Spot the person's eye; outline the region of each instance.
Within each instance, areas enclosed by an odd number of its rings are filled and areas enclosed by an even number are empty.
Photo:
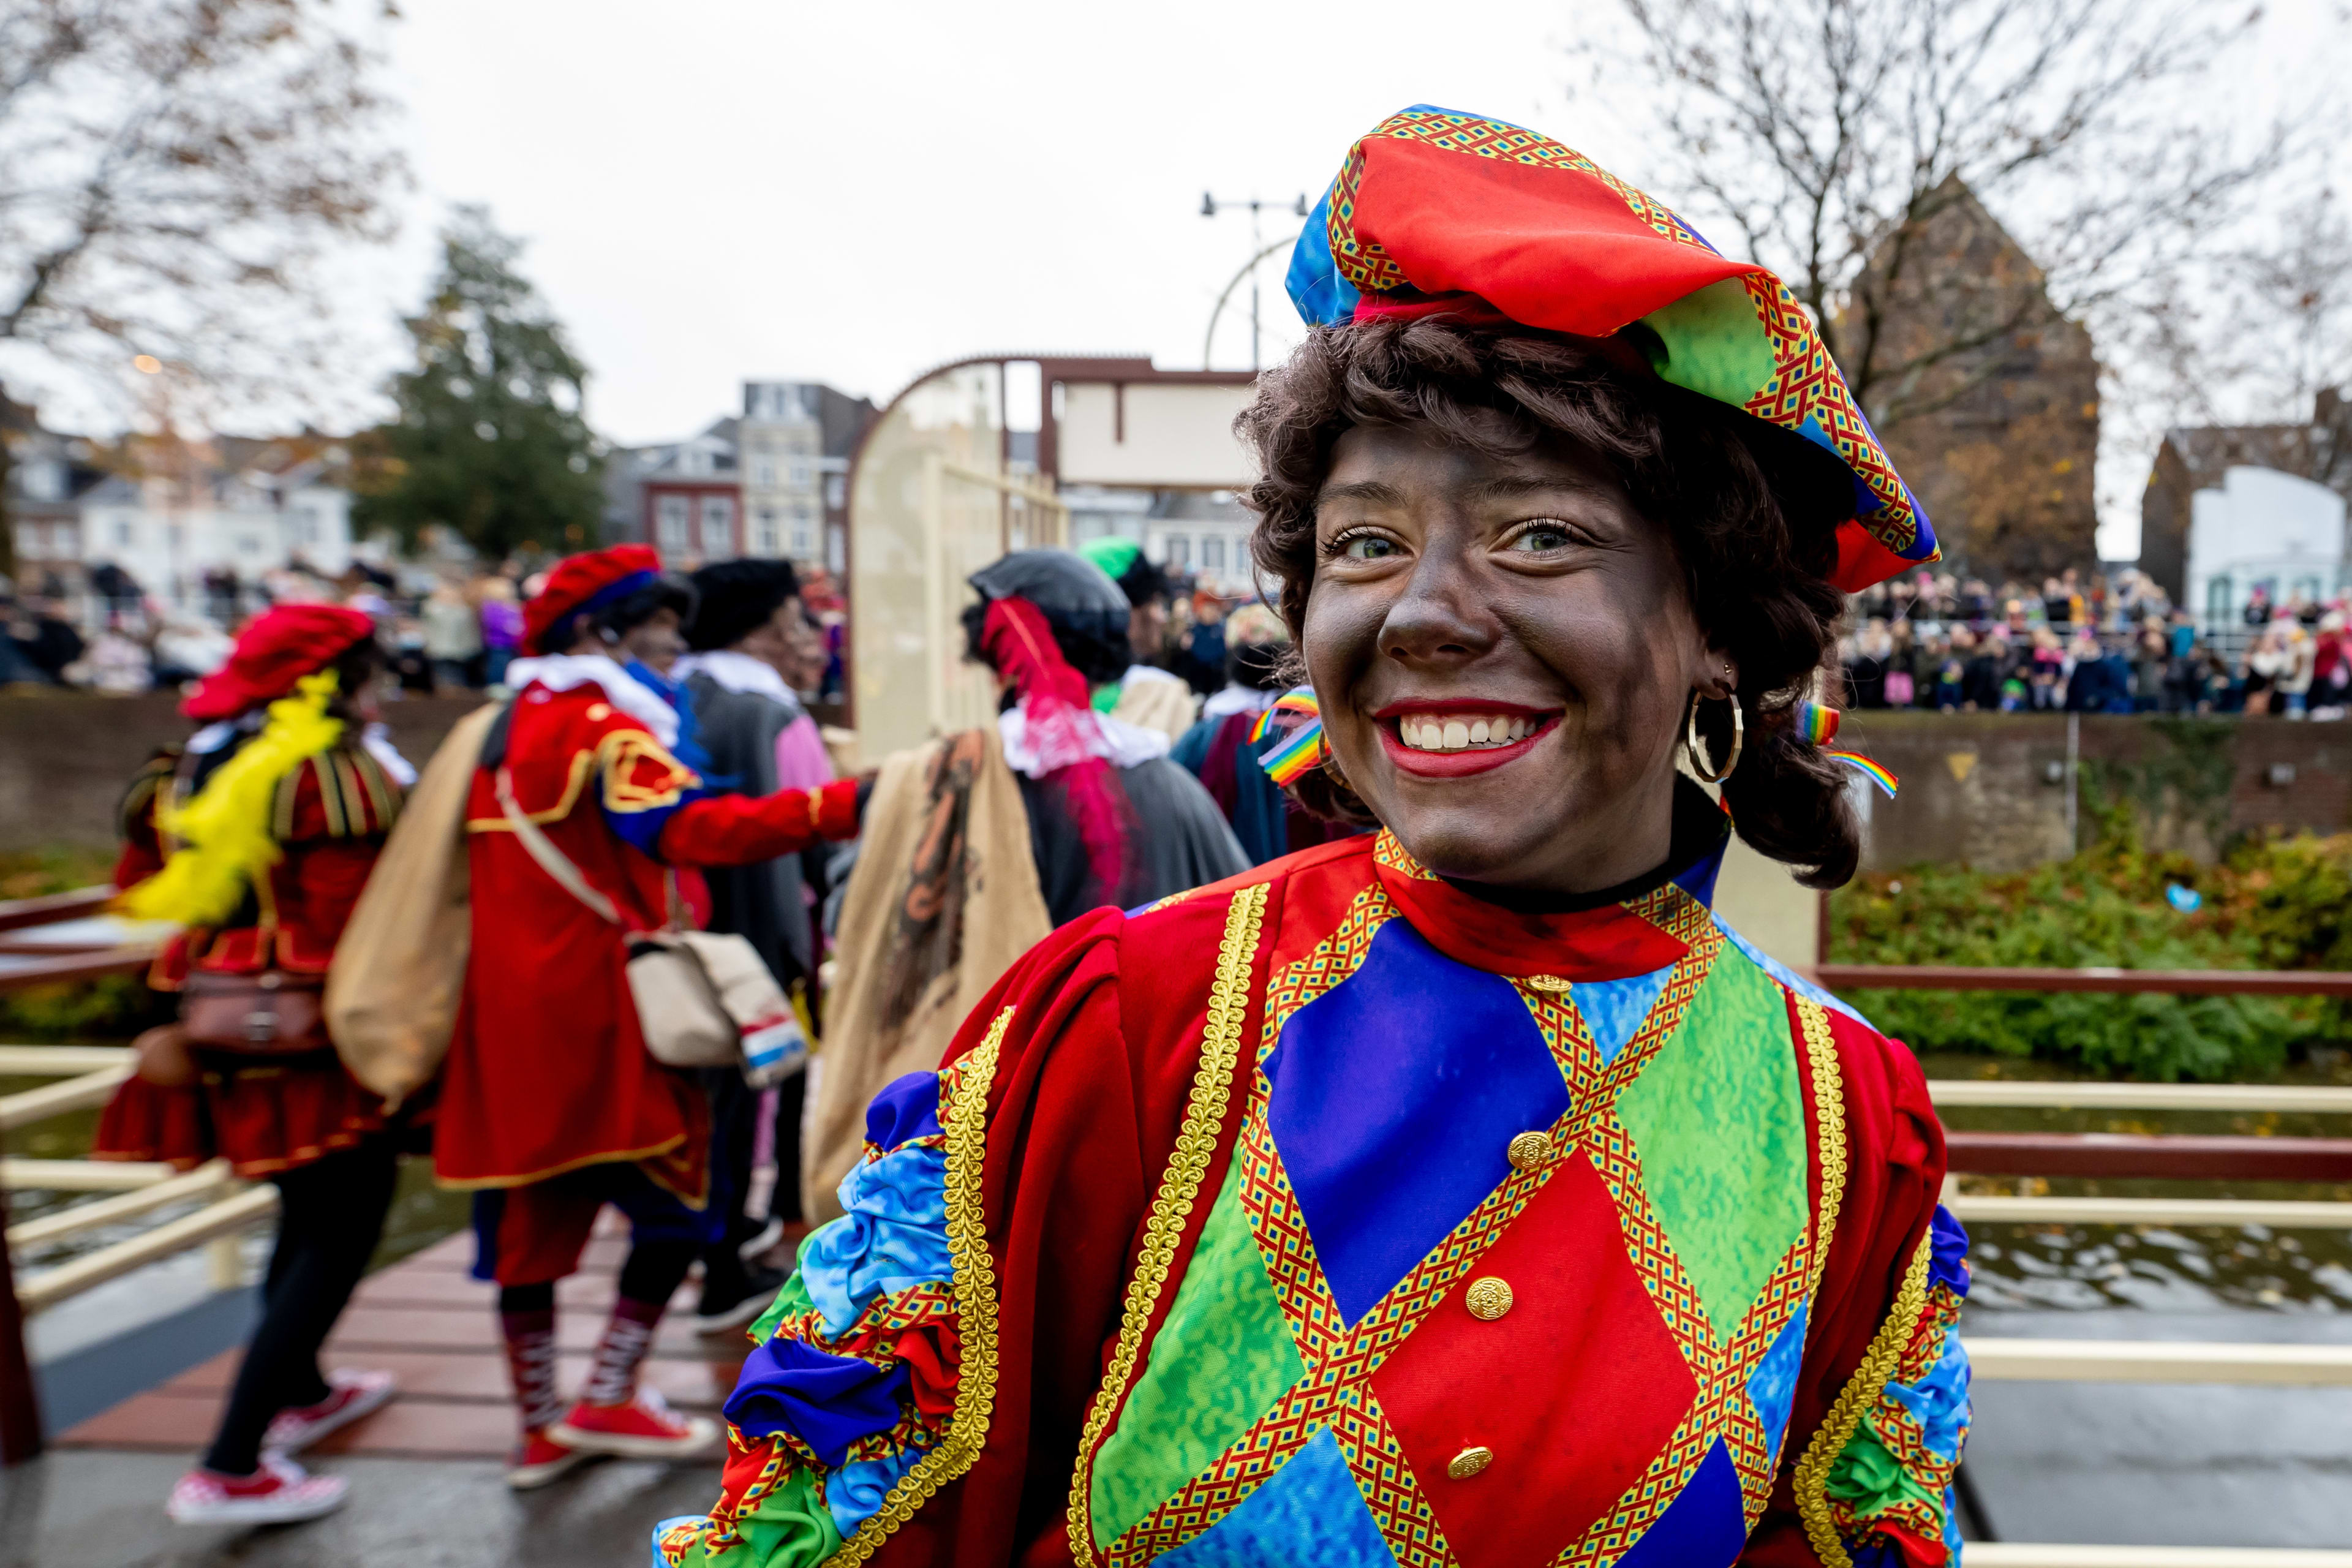
[[[1340,535],[1331,545],[1332,553],[1344,558],[1366,561],[1383,559],[1397,553],[1399,547],[1393,540],[1376,533],[1364,532]]]
[[[1526,525],[1510,540],[1508,548],[1515,552],[1542,553],[1565,549],[1579,542],[1580,536],[1566,523],[1547,520],[1540,520]]]

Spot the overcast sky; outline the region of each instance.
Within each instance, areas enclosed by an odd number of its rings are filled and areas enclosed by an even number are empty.
[[[1200,216],[1202,193],[1284,203],[1262,220],[1269,242],[1297,230],[1286,203],[1321,191],[1351,139],[1396,109],[1419,100],[1517,120],[1560,138],[1641,184],[1648,160],[1629,130],[1567,92],[1569,30],[1611,11],[1601,0],[1491,0],[1450,11],[1416,0],[1357,0],[1349,5],[1200,0],[1168,5],[932,3],[814,5],[803,0],[691,0],[659,7],[606,0],[406,0],[387,36],[417,181],[404,237],[391,251],[353,258],[346,305],[364,331],[354,382],[373,384],[404,353],[392,313],[414,306],[435,261],[434,232],[452,204],[478,201],[529,245],[523,260],[593,370],[589,412],[601,431],[628,445],[677,437],[737,408],[744,378],[816,379],[883,401],[929,365],[979,352],[1147,353],[1164,367],[1198,367],[1213,301],[1251,253],[1249,215]],[[2288,69],[2346,0],[2285,0],[2270,7],[2262,68]],[[2106,492],[2103,554],[2137,553],[2137,476]],[[1277,359],[1298,332],[1274,263],[1264,268],[1265,357]],[[1245,289],[1223,318],[1213,356],[1221,367],[1250,363]],[[2147,458],[2108,449],[2114,479]]]
[[[1250,216],[1200,216],[1202,191],[1286,203],[1262,218],[1268,242],[1297,232],[1288,201],[1321,191],[1350,140],[1393,110],[1420,100],[1532,121],[1604,158],[1604,137],[1564,113],[1561,4],[1489,0],[1443,21],[1424,3],[1276,5],[1193,0],[1179,5],[809,5],[709,0],[657,7],[589,0],[405,0],[393,42],[420,184],[415,220],[389,276],[422,277],[436,217],[451,202],[479,201],[530,245],[524,260],[593,368],[591,416],[613,438],[632,443],[677,436],[735,406],[743,378],[821,379],[881,401],[932,363],[981,351],[1148,352],[1163,366],[1197,367],[1214,298],[1250,255]],[[1270,264],[1263,311],[1269,355],[1294,339],[1297,321]],[[1248,364],[1246,292],[1217,337],[1219,364]]]

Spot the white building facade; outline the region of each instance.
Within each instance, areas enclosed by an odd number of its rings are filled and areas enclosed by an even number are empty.
[[[2347,569],[2345,499],[2326,487],[2275,469],[2232,466],[2224,471],[2222,487],[2192,492],[2187,572],[2188,605],[2210,630],[2236,624],[2257,587],[2264,589],[2272,605],[2284,605],[2301,599],[2322,603],[2352,587],[2352,569]]]

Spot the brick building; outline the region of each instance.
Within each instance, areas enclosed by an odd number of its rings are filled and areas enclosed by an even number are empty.
[[[1876,312],[1876,339],[1863,401],[1898,468],[1928,511],[1952,569],[1997,582],[2008,576],[2035,582],[2067,566],[2086,567],[2097,560],[2094,477],[2099,429],[2098,365],[2088,331],[2059,313],[2049,298],[2041,269],[1971,192],[1954,183],[1936,192],[1937,210],[1912,232],[1883,241],[1837,326],[1850,374],[1872,329],[1864,311]]]

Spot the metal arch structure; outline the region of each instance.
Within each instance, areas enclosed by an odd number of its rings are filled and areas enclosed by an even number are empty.
[[[866,763],[993,717],[993,683],[962,658],[963,578],[1008,549],[1068,542],[1066,484],[1156,491],[1240,489],[1250,482],[1249,464],[1230,426],[1256,383],[1252,372],[1161,370],[1144,356],[998,353],[952,359],[917,377],[887,401],[849,456],[846,557],[851,620],[845,662],[848,717]],[[1039,400],[1034,463],[1015,461],[1007,404],[1009,366],[1035,364]]]

